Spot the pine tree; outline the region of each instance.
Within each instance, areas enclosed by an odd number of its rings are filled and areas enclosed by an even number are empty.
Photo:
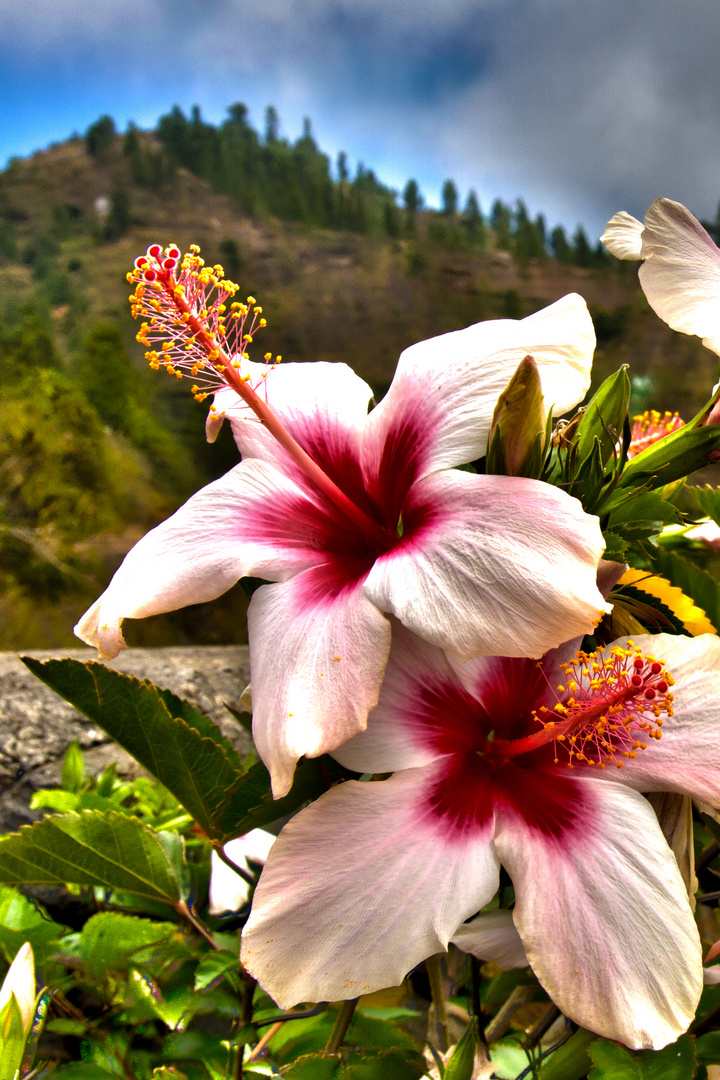
[[[458,203],[458,192],[455,184],[451,179],[447,179],[442,186],[442,211],[443,215],[449,218],[454,218],[457,213]]]

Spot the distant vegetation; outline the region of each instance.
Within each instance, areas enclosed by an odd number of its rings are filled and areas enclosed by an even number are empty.
[[[0,459],[0,648],[70,645],[72,624],[105,583],[130,544],[196,489],[234,464],[238,456],[227,431],[212,448],[203,441],[204,412],[181,383],[148,372],[129,314],[125,273],[150,242],[200,243],[208,261],[222,263],[228,275],[261,299],[269,324],[260,347],[292,360],[348,361],[380,395],[388,385],[397,355],[407,344],[487,318],[521,318],[573,289],[587,298],[598,330],[597,377],[631,361],[637,403],[692,413],[715,380],[715,359],[695,341],[670,334],[651,314],[637,287],[634,266],[613,261],[580,227],[569,238],[561,226],[549,228],[542,213],[531,214],[523,201],[482,208],[474,190],[461,195],[452,179],[445,180],[440,209],[428,208],[414,178],[399,193],[341,152],[334,163],[317,147],[309,119],[295,143],[281,136],[278,113],[270,106],[262,135],[249,124],[245,107],[236,103],[218,127],[204,121],[197,107],[188,118],[176,107],[153,130],[118,133],[112,117],[102,116],[85,134],[23,160],[17,159],[0,175]],[[244,594],[235,589],[224,603],[142,623],[129,634],[137,642],[239,641],[244,633]],[[687,378],[678,386],[677,372],[685,366]]]

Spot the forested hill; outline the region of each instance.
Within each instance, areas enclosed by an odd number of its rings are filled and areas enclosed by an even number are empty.
[[[714,358],[693,340],[670,334],[649,311],[637,285],[635,266],[612,261],[579,230],[569,237],[522,204],[481,207],[472,192],[459,194],[451,179],[445,183],[441,210],[425,208],[415,180],[395,194],[362,165],[352,170],[343,154],[332,164],[315,143],[309,123],[295,144],[280,137],[278,117],[269,109],[265,133],[255,132],[238,104],[218,128],[173,109],[151,133],[132,128],[119,135],[111,118],[103,117],[84,134],[11,164],[0,176],[0,379],[0,649],[71,643],[70,627],[133,541],[195,489],[235,463],[238,456],[227,436],[210,448],[203,441],[204,412],[179,381],[148,371],[129,311],[126,272],[150,243],[201,244],[203,255],[261,301],[269,325],[257,339],[258,359],[268,349],[288,360],[346,360],[382,395],[401,349],[415,341],[489,317],[521,317],[572,290],[586,296],[598,328],[597,376],[632,360],[638,402],[691,414],[704,387],[714,382]],[[203,631],[202,615],[174,623],[170,638],[147,627],[145,640],[236,640],[241,620],[230,599],[226,619]],[[678,387],[677,373],[684,365],[688,378]]]

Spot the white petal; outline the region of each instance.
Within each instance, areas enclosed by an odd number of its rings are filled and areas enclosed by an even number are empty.
[[[392,618],[392,644],[378,703],[369,716],[367,729],[334,751],[333,756],[345,767],[360,773],[385,773],[428,764],[444,755],[428,741],[427,730],[423,724],[423,697],[428,693],[442,692],[443,688],[457,686],[459,682],[445,653],[409,631]]]
[[[646,260],[639,272],[640,281],[651,307],[672,329],[700,336],[707,347],[720,354],[720,252],[706,231],[692,214],[681,204],[664,198],[656,200],[646,214],[641,256]]]
[[[625,211],[620,211],[608,221],[605,231],[601,237],[601,241],[611,253],[619,259],[630,260],[640,260],[642,256],[642,235],[644,224]]]
[[[211,856],[211,872],[209,888],[209,912],[213,915],[238,911],[247,903],[250,889],[249,883],[231,869],[213,850]],[[230,841],[223,846],[223,851],[239,868],[249,870],[249,862],[264,865],[269,851],[276,839],[274,835],[262,829],[255,829],[240,837]]]
[[[333,750],[365,728],[369,710],[376,705],[390,646],[390,626],[388,620],[363,595],[361,583],[346,586],[334,596],[321,579],[325,568],[316,568],[281,584],[261,587],[254,593],[248,613],[248,624],[253,695],[253,736],[258,752],[271,773],[275,798],[285,794],[291,785],[296,760],[303,755],[314,757]]]
[[[412,430],[414,443],[421,442],[418,477],[439,468],[465,463],[485,455],[487,437],[497,400],[526,354],[533,356],[538,365],[546,404],[559,416],[582,400],[588,388],[595,340],[594,329],[584,301],[573,293],[525,319],[488,321],[415,344],[402,353],[389,392],[369,416],[364,451],[366,475],[375,476],[382,453],[403,432]]]
[[[702,956],[699,937],[678,867],[647,801],[631,790],[584,775],[581,782],[587,797],[578,807],[575,835],[566,830],[560,839],[532,830],[505,811],[498,810],[495,843],[502,862],[514,882],[516,897],[514,916],[528,959],[541,983],[560,1009],[581,1026],[634,1048],[660,1049],[683,1033],[692,1021],[702,988]]]
[[[513,920],[512,912],[508,910],[496,909],[480,915],[461,925],[452,938],[452,942],[463,951],[471,954],[481,960],[493,963],[505,970],[526,967],[529,963],[519,934]]]
[[[691,796],[714,807],[720,807],[720,638],[709,633],[694,637],[659,634],[633,636],[632,640],[644,653],[648,653],[665,662],[667,671],[676,680],[672,690],[674,716],[664,718],[661,740],[649,739],[647,749],[639,751],[635,759],[626,760],[622,769],[606,768],[601,777],[629,785],[639,791],[672,791]],[[622,638],[616,643],[621,647],[625,645],[627,638]]]
[[[408,541],[376,561],[364,585],[366,594],[381,609],[392,613],[419,636],[466,659],[477,654],[538,657],[572,637],[591,632],[607,606],[596,585],[596,572],[604,543],[597,518],[585,514],[579,502],[551,485],[518,477],[484,476],[454,471],[428,476],[411,489],[415,507],[410,509]],[[416,509],[422,524],[413,535],[411,521]]]
[[[0,990],[0,1012],[5,1006],[14,993],[22,1020],[24,1031],[28,1031],[34,1015],[36,994],[34,960],[33,950],[29,942],[25,942],[18,951],[7,972]]]
[[[197,492],[173,515],[143,537],[128,554],[107,589],[76,625],[75,634],[88,644],[98,647],[103,658],[112,658],[125,646],[120,627],[124,618],[140,618],[215,599],[246,575],[280,579],[317,564],[325,558],[316,546],[323,519],[322,513],[294,483],[268,462],[250,461],[241,463],[223,477]]]
[[[268,371],[262,363],[243,362],[242,373],[250,375],[250,381],[290,433],[316,461],[324,450],[339,456],[350,446],[358,448],[367,417],[368,404],[372,395],[372,389],[345,364],[324,362],[296,363],[283,363]],[[231,389],[217,392],[214,401],[217,411],[230,421],[235,439],[243,457],[258,457],[278,461],[284,469],[292,468],[286,455],[274,438]]]
[[[461,922],[491,899],[498,885],[498,865],[489,842],[490,825],[482,836],[473,831],[463,842],[456,835],[451,844],[444,841],[441,819],[429,813],[422,791],[432,776],[432,768],[398,773],[387,781],[364,783],[349,781],[333,789],[293,819],[282,831],[270,854],[254,896],[251,916],[242,935],[241,962],[283,1009],[299,1002],[348,998],[400,983],[412,967],[445,947]]]

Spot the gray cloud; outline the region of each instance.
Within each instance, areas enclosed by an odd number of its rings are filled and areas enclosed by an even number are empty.
[[[413,174],[435,193],[445,176],[453,176],[463,189],[474,185],[483,198],[524,196],[531,208],[572,225],[580,219],[598,233],[606,217],[621,207],[640,215],[659,193],[682,200],[703,216],[714,216],[720,192],[720,66],[717,62],[720,13],[716,0],[527,0],[413,0],[266,0],[262,8],[239,0],[57,0],[0,0],[0,55],[22,39],[28,62],[78,71],[102,67],[108,79],[134,83],[159,109],[194,95],[212,115],[240,97],[257,111],[270,100],[296,131],[302,114],[313,116],[321,144],[347,149],[394,182]]]

